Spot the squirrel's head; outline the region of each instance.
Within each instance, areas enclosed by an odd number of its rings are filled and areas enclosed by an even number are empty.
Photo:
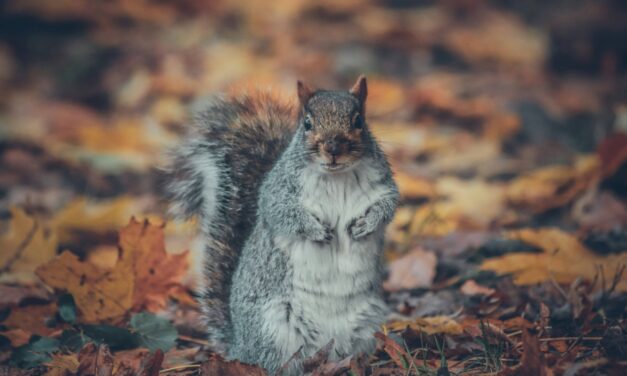
[[[297,87],[301,108],[299,126],[303,128],[307,150],[313,162],[319,163],[323,170],[331,172],[341,171],[351,166],[364,155],[364,136],[366,126],[365,117],[365,103],[367,95],[367,85],[365,76],[360,76],[354,86],[348,91],[313,90],[299,80]]]

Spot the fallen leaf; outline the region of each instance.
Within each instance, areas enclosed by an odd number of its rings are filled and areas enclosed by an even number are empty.
[[[50,293],[41,286],[22,286],[0,285],[0,308],[10,306],[19,305],[23,300],[27,299],[50,300]]]
[[[383,285],[384,289],[388,291],[396,291],[404,289],[411,289],[421,287],[428,287],[432,284],[435,274],[437,262],[437,258],[433,252],[427,251],[421,248],[416,248],[399,258],[389,263],[389,276]]]
[[[400,195],[402,199],[412,199],[431,198],[436,196],[436,189],[434,184],[428,180],[423,178],[413,176],[397,170],[394,175],[394,179],[398,186]]]
[[[383,349],[390,357],[399,368],[404,369],[409,369],[413,361],[413,359],[406,351],[401,345],[388,336],[380,332],[376,332],[374,335]]]
[[[89,343],[79,352],[78,357],[79,364],[77,372],[78,375],[86,375],[109,376],[113,375],[114,367],[114,358],[106,345],[101,345],[97,346],[93,343]]]
[[[419,332],[423,332],[429,335],[442,333],[447,334],[461,334],[463,330],[462,326],[454,320],[446,316],[435,316],[433,317],[417,318],[413,320],[394,321],[385,325],[391,331],[401,331],[409,328]]]
[[[139,338],[141,345],[152,351],[160,350],[167,351],[175,346],[178,335],[177,331],[171,323],[166,319],[147,312],[144,312],[131,316],[130,325],[134,332]]]
[[[49,327],[46,323],[47,320],[54,317],[57,311],[57,307],[55,303],[49,303],[51,304],[39,305],[29,305],[22,307],[17,307],[11,310],[11,312],[7,318],[3,323],[8,329],[21,329],[29,333],[44,336],[50,335],[55,330]]]
[[[512,14],[491,11],[481,13],[481,18],[475,24],[458,26],[450,29],[444,37],[444,44],[454,52],[459,54],[467,61],[473,64],[482,64],[491,63],[535,69],[540,69],[545,60],[548,49],[547,37],[544,33],[528,26]]]
[[[484,295],[488,296],[493,294],[495,291],[494,289],[479,285],[473,280],[467,280],[460,288],[460,290],[463,294],[472,296],[473,295]]]
[[[151,225],[148,221],[140,222],[132,219],[130,223],[120,231],[120,248],[132,258],[135,280],[135,286],[133,296],[133,309],[139,311],[146,309],[154,312],[164,308],[171,293],[179,288],[188,267],[188,252],[175,255],[166,253],[164,237],[163,226]]]
[[[79,363],[78,359],[77,354],[53,354],[51,361],[44,363],[44,365],[48,368],[44,376],[66,376],[74,374],[78,371]]]
[[[584,191],[596,182],[599,172],[599,159],[595,156],[579,157],[573,166],[551,166],[542,168],[521,176],[513,180],[507,188],[506,195],[509,202],[514,205],[539,213],[547,210],[563,206],[571,202]]]
[[[57,238],[56,233],[25,213],[24,210],[15,207],[10,209],[12,218],[7,232],[0,237],[0,278],[0,282],[32,284],[37,281],[34,271],[40,265],[55,257],[57,245]]]
[[[0,334],[1,335],[9,339],[12,347],[18,347],[24,345],[28,343],[32,333],[26,331],[18,328],[19,329],[14,329],[2,332]]]
[[[122,253],[120,260],[114,269],[108,271],[104,271],[87,262],[81,262],[77,256],[67,250],[54,259],[38,268],[36,273],[46,284],[54,288],[69,291],[73,297],[82,317],[85,322],[97,322],[101,320],[120,316],[126,313],[132,306],[133,293],[135,281],[132,254]]]
[[[236,361],[228,361],[216,354],[212,354],[209,359],[201,365],[200,374],[205,375],[239,376],[243,375],[256,376],[266,376],[267,374],[265,370],[257,366],[247,364]]]
[[[436,189],[438,194],[446,197],[449,204],[468,221],[476,224],[480,227],[486,227],[498,217],[504,209],[505,201],[505,193],[504,189],[501,185],[480,180],[464,180],[452,177],[444,177],[437,180]]]
[[[601,169],[601,173],[604,178],[607,178],[614,174],[627,160],[627,134],[621,133],[617,133],[607,138],[600,143],[597,150],[600,159]]]
[[[137,199],[129,196],[121,196],[112,200],[96,202],[91,201],[84,197],[76,198],[54,216],[53,223],[58,231],[60,243],[64,244],[68,243],[74,239],[78,233],[84,232],[98,234],[113,233],[123,226],[128,223],[129,218],[141,212],[142,208],[138,204]]]
[[[509,233],[508,237],[519,240],[541,249],[543,253],[514,253],[491,259],[485,260],[481,266],[481,270],[491,270],[499,274],[513,274],[514,283],[521,285],[530,285],[540,283],[553,277],[558,283],[569,284],[581,277],[591,281],[595,278],[601,267],[606,278],[611,279],[623,266],[627,265],[627,252],[605,256],[597,255],[586,247],[575,237],[558,229],[525,229]],[[623,292],[627,291],[627,277],[623,276],[617,286],[617,291]]]

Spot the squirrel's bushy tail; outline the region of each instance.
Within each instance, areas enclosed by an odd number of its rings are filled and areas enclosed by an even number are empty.
[[[253,226],[257,207],[257,193],[263,177],[269,170],[290,141],[295,127],[295,112],[292,106],[268,93],[255,93],[234,97],[213,97],[203,110],[197,113],[194,122],[182,144],[173,150],[166,172],[168,183],[167,191],[170,196],[173,212],[183,218],[197,216],[204,241],[204,283],[201,300],[208,328],[210,344],[218,351],[224,351],[229,347],[230,325],[228,301],[232,275],[241,249]]]

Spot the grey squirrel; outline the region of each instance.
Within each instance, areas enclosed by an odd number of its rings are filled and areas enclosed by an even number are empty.
[[[229,358],[260,365],[273,373],[299,350],[306,357],[334,339],[334,358],[373,350],[376,344],[373,335],[384,321],[387,308],[382,296],[382,257],[385,226],[392,220],[400,196],[387,160],[369,129],[366,120],[367,82],[362,75],[349,91],[313,90],[299,81],[297,87],[299,105],[295,108],[285,104],[270,95],[257,93],[231,97],[215,97],[198,116],[188,136],[174,151],[169,170],[169,189],[176,211],[184,216],[197,215],[205,242],[204,285],[201,301],[212,347]],[[295,359],[287,370],[291,374],[300,374],[302,365]]]

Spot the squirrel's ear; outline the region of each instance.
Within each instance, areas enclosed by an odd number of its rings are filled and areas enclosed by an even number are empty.
[[[312,95],[313,91],[309,86],[302,82],[302,81],[298,80],[297,85],[297,91],[299,99],[300,102],[302,106],[305,106],[309,99]]]
[[[365,103],[367,96],[367,83],[365,75],[360,75],[357,81],[349,91],[350,93],[358,99],[363,109],[365,109]]]

